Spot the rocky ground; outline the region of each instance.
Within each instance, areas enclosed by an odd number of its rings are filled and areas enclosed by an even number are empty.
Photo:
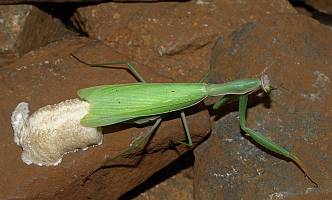
[[[3,1],[0,7],[0,130],[0,199],[185,199],[332,199],[332,193],[332,127],[331,123],[332,109],[332,46],[332,4],[327,0],[313,1],[255,0],[230,1],[226,0],[158,1],[133,1],[119,0],[114,2],[90,1],[19,1]],[[177,112],[172,115],[161,125],[151,141],[129,156],[117,159],[109,165],[104,163],[106,158],[117,154],[127,147],[133,140],[146,132],[150,126],[136,126],[118,125],[105,127],[103,145],[65,155],[61,165],[54,167],[42,167],[24,164],[20,158],[21,150],[14,142],[10,119],[11,113],[19,102],[24,101],[29,103],[32,112],[45,105],[54,104],[69,98],[76,98],[78,89],[96,85],[135,82],[135,78],[125,70],[88,67],[74,59],[71,54],[93,63],[121,60],[131,60],[148,82],[196,82],[209,72],[208,82],[220,83],[242,78],[255,77],[268,74],[275,89],[268,95],[252,94],[249,102],[248,126],[260,131],[270,138],[298,155],[302,160],[310,177],[317,183],[317,188],[294,163],[260,147],[240,130],[236,102],[216,111],[211,111],[201,104],[185,110],[194,143],[193,149],[180,145],[174,145],[169,141],[184,139],[185,135]],[[212,103],[214,99],[206,101]],[[19,4],[25,2],[32,4]]]

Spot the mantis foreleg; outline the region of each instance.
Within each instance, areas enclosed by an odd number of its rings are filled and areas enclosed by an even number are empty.
[[[299,158],[284,148],[277,144],[273,142],[269,139],[257,131],[255,131],[247,127],[246,116],[246,110],[248,98],[247,94],[239,96],[239,107],[240,123],[241,129],[245,132],[256,142],[267,149],[283,156],[291,160],[297,164],[303,172],[308,179],[316,186],[318,186],[316,182],[311,179],[308,175],[305,169],[303,164]]]
[[[218,101],[214,104],[213,105],[213,110],[217,110],[221,107],[227,103],[232,103],[230,102],[236,101],[240,98],[239,97],[238,95],[226,95],[224,96]]]

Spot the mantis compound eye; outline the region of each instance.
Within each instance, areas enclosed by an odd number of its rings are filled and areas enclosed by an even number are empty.
[[[272,90],[272,86],[270,84],[270,80],[267,75],[263,74],[265,75],[262,75],[260,79],[261,81],[261,85],[263,90],[267,93],[268,93]]]
[[[18,104],[11,117],[12,126],[14,131],[14,140],[16,144],[22,147],[23,151],[21,157],[23,161],[27,164],[33,163],[42,166],[58,165],[61,161],[64,154],[81,149],[86,150],[89,146],[98,145],[102,143],[103,136],[100,128],[95,128],[85,127],[80,124],[80,119],[88,113],[89,103],[78,99],[70,99],[54,105],[49,105],[41,108],[29,116],[28,104],[24,102]]]

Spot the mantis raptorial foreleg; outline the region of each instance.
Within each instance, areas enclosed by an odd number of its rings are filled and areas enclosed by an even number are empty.
[[[219,108],[227,103],[232,103],[230,102],[238,101],[239,97],[240,96],[234,95],[226,95],[224,96],[218,101],[214,104],[213,105],[213,110],[218,110]]]
[[[240,95],[239,100],[239,107],[240,123],[241,129],[245,132],[256,142],[267,149],[277,153],[284,156],[289,159],[295,162],[300,168],[308,179],[318,188],[318,184],[310,178],[310,177],[307,173],[304,167],[304,165],[299,158],[281,146],[275,143],[269,139],[267,138],[259,132],[251,129],[247,127],[246,116],[246,110],[247,106],[248,96],[247,94],[243,95]]]

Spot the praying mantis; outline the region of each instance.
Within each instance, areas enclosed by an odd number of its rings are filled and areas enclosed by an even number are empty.
[[[291,152],[269,139],[259,132],[247,127],[246,116],[246,111],[248,99],[248,95],[261,90],[267,94],[273,89],[271,85],[268,76],[264,75],[259,78],[245,79],[237,80],[221,84],[207,84],[202,81],[197,83],[147,83],[130,62],[123,61],[95,64],[85,62],[72,54],[72,56],[80,62],[93,67],[101,67],[124,68],[130,71],[140,82],[136,83],[109,85],[104,85],[81,89],[77,92],[80,98],[87,101],[90,105],[88,113],[80,121],[81,125],[89,127],[98,127],[115,124],[123,122],[130,122],[140,124],[150,122],[155,122],[146,135],[142,138],[133,142],[131,146],[122,153],[106,161],[108,163],[120,156],[130,153],[137,148],[153,134],[163,120],[164,116],[173,111],[180,111],[180,115],[188,142],[179,141],[177,142],[192,147],[192,142],[189,129],[187,124],[185,114],[183,110],[196,104],[209,97],[222,96],[220,100],[213,105],[213,109],[217,109],[230,100],[239,100],[239,111],[240,125],[241,129],[257,143],[261,146],[294,162],[314,185],[318,186],[316,182],[311,179],[307,173],[301,160]]]

